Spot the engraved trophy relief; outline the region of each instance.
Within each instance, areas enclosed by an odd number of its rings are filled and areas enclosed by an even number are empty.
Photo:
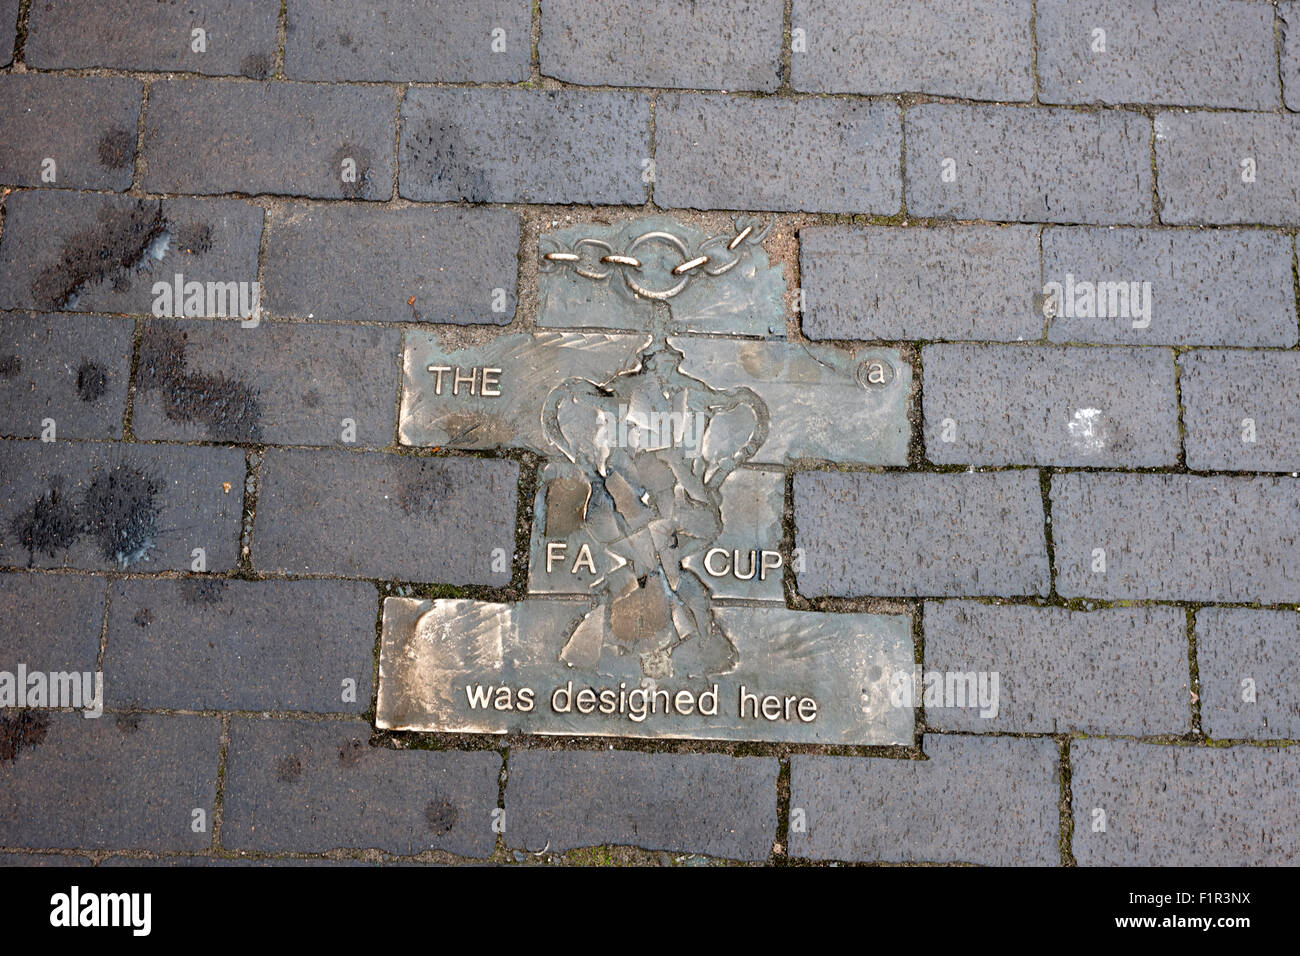
[[[786,546],[784,516],[790,462],[829,460],[888,466],[908,461],[910,368],[895,348],[853,348],[787,339],[786,281],[761,244],[771,227],[740,215],[729,228],[711,231],[659,215],[607,224],[578,223],[543,234],[538,247],[538,310],[534,328],[462,346],[440,329],[407,331],[400,436],[406,446],[527,450],[542,456],[528,546],[526,592],[510,601],[392,596],[384,600],[376,726],[390,729],[878,744],[907,743],[914,730],[911,712],[889,702],[889,676],[913,665],[911,626],[906,615],[812,611],[787,607],[784,568],[799,573],[797,546]]]
[[[570,509],[576,504],[587,529],[613,560],[611,569],[592,583],[593,608],[575,627],[559,655],[567,665],[623,676],[667,677],[716,675],[730,672],[737,663],[737,649],[712,610],[709,583],[687,566],[687,559],[703,554],[722,532],[722,484],[737,466],[750,459],[766,439],[770,421],[766,403],[748,387],[717,389],[680,371],[683,354],[668,343],[663,321],[656,323],[652,342],[639,354],[640,365],[601,382],[569,377],[548,394],[542,413],[544,433],[557,450],[581,468],[582,478],[557,480],[548,487],[548,508],[565,506],[550,495],[567,497]]]

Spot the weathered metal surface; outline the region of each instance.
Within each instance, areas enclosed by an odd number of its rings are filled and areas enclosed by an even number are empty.
[[[734,232],[712,237],[660,217],[611,227],[584,226],[541,237],[542,323],[644,330],[630,333],[549,330],[505,335],[481,345],[448,350],[437,333],[408,331],[401,427],[403,443],[471,448],[528,448],[542,456],[529,552],[529,599],[512,605],[462,601],[386,602],[378,720],[381,727],[447,731],[569,733],[887,745],[912,739],[912,711],[888,704],[887,675],[911,666],[909,619],[899,616],[794,612],[784,607],[784,574],[800,557],[783,549],[786,462],[807,457],[887,465],[907,462],[909,367],[894,349],[865,349],[674,332],[771,333],[782,327],[779,270],[768,268],[758,223],[737,219]],[[664,711],[635,718],[625,708],[664,687]]]
[[[463,732],[562,734],[655,738],[720,739],[854,745],[911,744],[914,724],[912,709],[890,703],[891,676],[911,671],[913,650],[908,616],[803,612],[773,607],[728,607],[715,609],[718,621],[736,640],[737,664],[725,673],[692,677],[675,671],[651,679],[642,674],[637,658],[621,644],[614,627],[601,626],[592,641],[601,640],[599,662],[589,667],[568,666],[560,654],[592,607],[587,601],[531,600],[510,604],[461,600],[386,599],[384,607],[377,723],[381,729]]]

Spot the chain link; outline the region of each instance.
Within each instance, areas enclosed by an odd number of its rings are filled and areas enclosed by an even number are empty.
[[[609,278],[617,268],[622,270],[623,280],[632,292],[643,298],[665,300],[676,296],[697,276],[719,277],[739,264],[744,254],[743,246],[760,244],[772,227],[772,220],[760,231],[756,231],[758,223],[746,217],[733,219],[735,234],[712,236],[702,241],[693,251],[682,238],[670,232],[650,231],[637,236],[621,251],[616,251],[607,241],[586,237],[576,240],[570,248],[557,248],[540,255],[542,271],[570,268],[575,274],[593,281],[602,281]],[[645,264],[633,253],[640,247],[656,241],[672,246],[681,259],[670,271],[671,276],[680,279],[673,286],[658,290],[649,288],[637,279]],[[585,263],[580,249],[590,247],[600,252],[597,262],[612,268],[595,269]],[[544,236],[544,241],[555,242]]]

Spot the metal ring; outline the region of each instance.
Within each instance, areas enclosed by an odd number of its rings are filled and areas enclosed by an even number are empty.
[[[666,290],[660,291],[648,289],[635,282],[630,273],[625,273],[624,278],[629,288],[637,295],[654,300],[666,300],[680,293],[690,281],[689,275],[681,279],[677,284]],[[689,255],[689,250],[683,241],[670,233],[661,231],[650,231],[634,239],[627,249],[630,254],[637,246],[654,239],[660,239],[670,244],[679,251],[684,261]]]
[[[578,249],[585,245],[590,245],[603,249],[606,254],[613,254],[614,250],[607,242],[592,238],[581,238],[574,243],[574,250]],[[574,271],[582,277],[598,281],[609,277],[613,270],[605,270],[601,272],[597,272],[579,265],[574,267]]]
[[[749,224],[742,230],[727,244],[727,249],[732,252],[737,246],[741,244],[752,231],[754,227],[753,224]]]
[[[712,277],[721,276],[736,266],[740,261],[740,256],[733,251],[728,245],[725,250],[730,257],[729,261],[717,267],[710,266],[705,268],[705,273]],[[726,236],[715,236],[707,239],[700,245],[700,252],[704,254],[709,247],[721,245]]]
[[[608,263],[627,266],[639,270],[643,264],[639,260],[634,257],[622,255],[616,255],[612,254],[601,257],[601,261]]]
[[[702,255],[680,264],[672,270],[672,275],[684,275],[710,261],[710,257],[706,255]]]

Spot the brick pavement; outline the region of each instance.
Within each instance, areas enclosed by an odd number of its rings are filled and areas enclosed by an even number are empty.
[[[103,718],[33,707],[0,709],[0,864],[726,861],[1071,865],[1296,863],[1300,518],[1296,242],[1300,216],[1300,3],[1259,0],[746,0],[609,2],[599,16],[572,0],[485,0],[456,9],[435,3],[199,0],[182,8],[144,0],[0,1],[0,665],[104,671]],[[537,328],[537,235],[561,226],[717,210],[773,214],[768,252],[785,270],[790,339],[899,349],[911,364],[910,455],[885,468],[787,460],[786,544],[807,556],[786,580],[791,607],[911,614],[919,672],[939,681],[919,702],[912,745],[876,749],[387,733],[374,731],[379,615],[386,596],[516,599],[526,586],[529,512],[541,462],[531,453],[412,449],[399,440],[403,351],[408,335],[434,333],[447,347]],[[261,283],[257,321],[203,314],[185,303],[185,279]],[[160,308],[155,280],[182,293]],[[980,707],[996,673],[998,706]]]

